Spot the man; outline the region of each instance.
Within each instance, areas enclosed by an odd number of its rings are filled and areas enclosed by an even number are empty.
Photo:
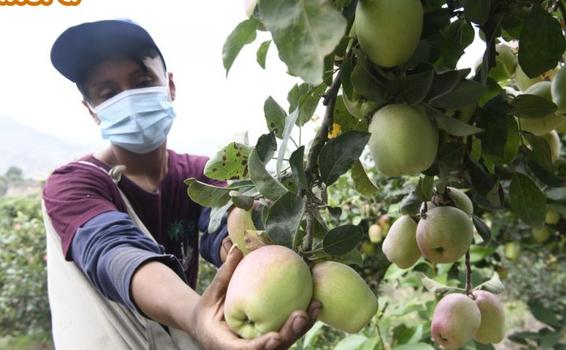
[[[110,144],[109,148],[58,168],[49,178],[44,189],[43,201],[48,243],[48,280],[55,346],[59,349],[198,349],[286,349],[311,327],[321,305],[313,301],[307,311],[294,312],[279,332],[272,332],[253,340],[241,339],[229,330],[223,318],[223,300],[229,280],[242,255],[238,249],[231,248],[225,225],[215,232],[207,232],[210,210],[199,206],[188,198],[183,180],[193,177],[205,182],[219,184],[203,176],[203,171],[207,158],[177,153],[166,148],[167,135],[174,118],[175,82],[156,43],[143,28],[128,20],[107,20],[78,25],[67,29],[54,43],[51,54],[52,63],[61,74],[76,84],[82,95],[84,105]],[[200,297],[194,290],[197,275],[199,250],[204,258],[221,267],[208,289]],[[199,245],[198,228],[204,233]]]

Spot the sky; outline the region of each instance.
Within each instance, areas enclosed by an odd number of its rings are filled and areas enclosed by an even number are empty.
[[[285,109],[287,92],[299,80],[286,74],[286,67],[278,59],[273,45],[269,52],[265,71],[255,61],[256,51],[260,43],[270,38],[267,33],[260,33],[256,42],[246,47],[236,61],[227,78],[222,63],[222,46],[227,36],[239,22],[245,20],[244,0],[197,1],[175,0],[160,1],[140,0],[82,0],[79,6],[64,6],[55,1],[49,6],[0,6],[0,41],[2,45],[0,60],[0,113],[43,132],[68,141],[92,145],[93,151],[105,146],[97,126],[81,103],[81,97],[74,84],[64,78],[52,67],[49,57],[51,46],[60,33],[69,27],[84,22],[117,18],[130,18],[148,30],[163,53],[177,86],[177,99],[174,104],[177,116],[169,137],[169,147],[181,152],[211,155],[231,141],[242,141],[243,132],[249,131],[251,143],[266,130],[262,105],[267,97],[273,96]],[[480,51],[481,43],[476,42],[461,64],[469,66]],[[312,126],[303,132],[303,141],[312,134]]]

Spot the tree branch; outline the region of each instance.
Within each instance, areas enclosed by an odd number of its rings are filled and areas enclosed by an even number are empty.
[[[470,259],[470,254],[469,249],[466,253],[465,257],[466,273],[466,289],[465,294],[473,298],[472,289],[472,273]]]

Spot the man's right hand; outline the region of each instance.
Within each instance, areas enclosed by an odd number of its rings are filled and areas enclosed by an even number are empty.
[[[299,310],[292,313],[279,332],[271,332],[251,340],[242,339],[230,329],[224,319],[224,299],[229,282],[237,265],[244,256],[234,245],[229,252],[224,263],[218,271],[214,279],[201,297],[191,316],[183,328],[196,339],[200,342],[203,347],[208,350],[230,350],[234,349],[251,350],[274,350],[287,349],[310,329],[316,320],[321,307],[319,302],[315,301],[311,302],[307,311]]]

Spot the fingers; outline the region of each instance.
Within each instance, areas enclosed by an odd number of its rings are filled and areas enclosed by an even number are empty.
[[[307,310],[307,312],[311,319],[313,324],[315,323],[318,316],[322,308],[322,304],[317,300],[312,300]]]
[[[243,257],[242,253],[238,248],[237,250],[237,245],[233,245],[227,255],[226,260],[219,270],[209,286],[205,291],[202,296],[203,299],[208,300],[208,298],[214,301],[219,300],[223,298],[231,278],[238,264]]]
[[[242,340],[242,346],[238,349],[253,350],[275,350],[282,349],[283,341],[280,335],[275,332],[270,332],[259,337],[251,340]]]

